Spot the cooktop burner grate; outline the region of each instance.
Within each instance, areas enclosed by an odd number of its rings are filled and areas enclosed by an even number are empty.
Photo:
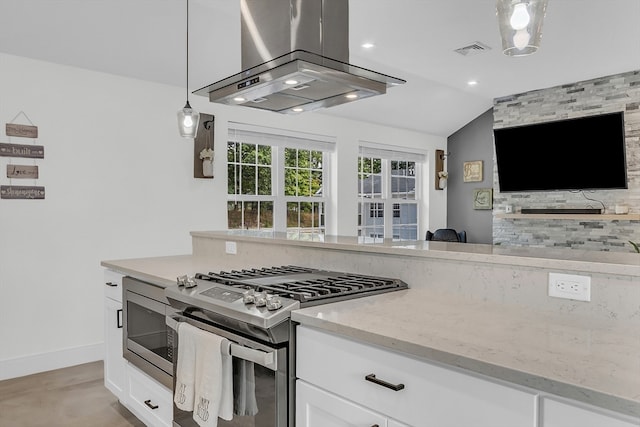
[[[264,291],[272,295],[289,298],[299,301],[303,305],[309,305],[314,302],[332,302],[329,300],[341,300],[407,288],[406,283],[396,279],[335,272],[295,266],[283,266],[266,268],[214,273],[213,272],[196,274],[196,279],[211,281],[245,290]]]

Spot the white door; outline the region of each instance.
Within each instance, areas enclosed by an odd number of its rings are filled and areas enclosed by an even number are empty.
[[[296,427],[386,427],[386,418],[379,414],[332,394],[326,392],[298,379],[296,383]]]

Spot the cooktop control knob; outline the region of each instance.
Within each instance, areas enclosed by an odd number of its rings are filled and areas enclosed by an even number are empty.
[[[197,282],[196,282],[194,277],[192,276],[185,275],[177,277],[177,285],[180,287],[184,286],[186,288],[192,288],[197,286]]]
[[[268,297],[266,292],[260,292],[256,294],[255,295],[255,302],[254,302],[257,307],[262,307],[266,305],[267,303],[267,299]]]
[[[267,300],[266,306],[268,310],[273,311],[280,309],[282,307],[282,303],[279,297],[272,297]]]
[[[255,293],[253,289],[252,289],[245,291],[243,294],[243,302],[246,304],[251,304],[255,303]]]

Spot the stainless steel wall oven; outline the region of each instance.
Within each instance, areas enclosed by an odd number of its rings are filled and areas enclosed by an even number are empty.
[[[176,311],[169,304],[164,294],[164,288],[132,278],[127,276],[123,278],[123,357],[137,367],[169,388],[173,387],[173,351],[174,331],[166,325],[166,316],[170,315]]]

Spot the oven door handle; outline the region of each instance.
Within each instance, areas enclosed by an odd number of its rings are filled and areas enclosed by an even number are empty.
[[[238,344],[229,339],[230,343],[229,350],[229,354],[237,358],[258,364],[276,372],[278,365],[277,354],[275,350],[270,352],[255,349]],[[177,332],[179,320],[171,316],[165,316],[165,324],[175,331]]]

